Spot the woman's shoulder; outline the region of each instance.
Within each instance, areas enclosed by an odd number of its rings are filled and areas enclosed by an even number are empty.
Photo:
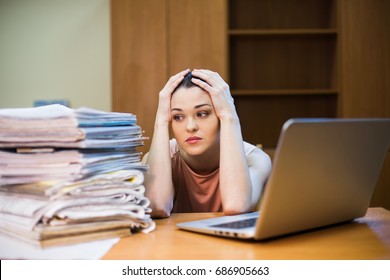
[[[249,143],[243,141],[245,154],[248,160],[251,159],[256,159],[256,158],[264,160],[269,161],[270,159],[269,155],[260,148],[259,147]]]
[[[243,141],[244,150],[247,157],[250,153],[251,153],[256,150],[260,150],[260,148],[254,145],[247,142]]]
[[[257,146],[251,144],[244,141],[244,148],[247,160],[250,164],[250,165],[263,166],[270,166],[272,165],[272,161],[269,155],[260,148]]]

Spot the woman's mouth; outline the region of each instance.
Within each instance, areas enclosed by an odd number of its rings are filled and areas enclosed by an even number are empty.
[[[201,138],[196,136],[192,136],[186,139],[186,141],[187,143],[191,144],[195,144],[203,138]]]

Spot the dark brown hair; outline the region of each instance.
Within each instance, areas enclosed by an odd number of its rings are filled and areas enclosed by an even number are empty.
[[[192,72],[189,72],[184,78],[181,82],[176,88],[174,92],[178,89],[181,88],[185,88],[200,87],[192,82],[192,78],[198,79],[204,81],[202,82],[206,82],[202,79],[197,77],[193,77]]]

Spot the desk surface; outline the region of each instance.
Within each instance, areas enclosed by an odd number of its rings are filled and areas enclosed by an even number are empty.
[[[205,218],[220,216],[222,213],[196,213],[174,214],[168,219],[156,220],[156,230],[148,234],[138,233],[122,239],[107,252],[103,259],[143,259],[148,260],[157,259],[162,260],[179,259],[203,259],[207,260],[224,259],[316,259],[324,260],[329,259],[366,259],[390,259],[390,211],[380,208],[370,208],[366,216],[349,223],[262,242],[238,240],[212,236],[180,230],[176,227],[176,223]]]

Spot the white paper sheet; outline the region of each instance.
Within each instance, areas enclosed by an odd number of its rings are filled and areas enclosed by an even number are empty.
[[[43,260],[74,260],[72,259],[81,260],[94,260],[102,258],[107,251],[115,244],[119,241],[119,238],[115,238],[96,241],[82,243],[64,246],[52,247],[41,249],[20,241],[0,234],[0,259],[20,259]]]

